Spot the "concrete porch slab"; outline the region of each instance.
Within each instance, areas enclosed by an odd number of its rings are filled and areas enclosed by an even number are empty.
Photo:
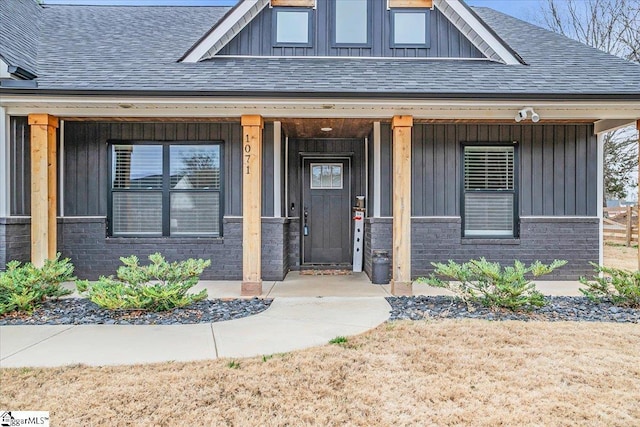
[[[284,281],[276,282],[271,290],[267,295],[269,298],[286,297],[329,297],[333,296],[346,297],[380,297],[389,296],[388,285],[373,285],[365,273],[354,273],[347,275],[302,275],[298,272],[289,272]]]

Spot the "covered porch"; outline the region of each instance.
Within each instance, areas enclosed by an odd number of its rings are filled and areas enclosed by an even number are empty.
[[[304,171],[303,155],[335,159],[335,155],[352,156],[350,149],[317,155],[322,150],[302,148],[303,141],[352,139],[360,142],[363,154],[357,161],[363,177],[362,184],[348,196],[349,212],[356,194],[366,195],[367,227],[371,237],[388,250],[393,260],[391,286],[353,292],[400,295],[422,292],[411,282],[417,273],[416,262],[423,263],[431,256],[411,241],[416,234],[416,224],[428,224],[418,242],[444,237],[432,224],[439,224],[457,234],[460,212],[454,207],[446,208],[443,214],[423,208],[415,208],[416,174],[422,174],[425,169],[416,169],[415,154],[417,137],[424,148],[430,143],[423,134],[427,131],[446,140],[450,130],[463,126],[476,129],[475,140],[511,138],[508,129],[516,129],[513,117],[523,104],[514,102],[411,101],[305,100],[256,101],[250,108],[247,101],[237,101],[233,108],[241,114],[229,116],[230,101],[210,100],[205,104],[194,105],[187,100],[93,100],[92,109],[86,109],[89,100],[44,102],[36,110],[23,104],[25,99],[16,99],[14,105],[4,108],[5,118],[27,114],[30,131],[30,204],[30,259],[38,265],[62,249],[64,257],[71,242],[61,240],[57,233],[69,224],[77,231],[96,227],[96,235],[90,239],[98,239],[104,220],[100,213],[65,212],[64,200],[72,190],[65,183],[66,150],[73,130],[95,123],[97,127],[129,128],[129,139],[144,139],[148,129],[170,129],[184,127],[187,138],[192,130],[209,126],[212,135],[218,127],[230,129],[224,141],[229,154],[227,176],[234,180],[226,191],[233,206],[225,208],[223,222],[228,231],[216,242],[205,240],[207,246],[193,255],[204,257],[211,248],[240,256],[239,262],[229,266],[228,276],[241,273],[242,281],[235,284],[241,295],[268,295],[272,292],[285,292],[300,279],[297,272],[304,264],[304,249],[291,250],[297,240],[301,246],[304,233],[304,194],[300,189],[292,191],[292,182],[302,182],[300,176],[292,177],[292,164]],[[571,109],[549,102],[534,105],[542,119],[537,126],[594,125],[594,132],[600,134],[631,121],[618,118],[631,112],[619,109],[619,104],[594,106],[577,102]],[[202,239],[182,238],[175,239],[153,239],[161,253],[165,247],[202,243]],[[88,263],[99,263],[100,249],[88,254]],[[131,251],[142,239],[129,239],[123,247]],[[357,289],[358,280],[367,281],[366,276],[345,280]],[[118,239],[106,237],[105,247],[114,248]],[[267,279],[279,269],[285,281]],[[601,144],[598,145],[597,170],[601,173]],[[84,257],[82,251],[75,249],[72,257]],[[451,140],[456,144],[463,136],[456,134]],[[449,166],[433,163],[433,170]],[[594,218],[602,218],[602,211],[598,209]],[[370,243],[368,256],[377,247]],[[346,241],[351,250],[350,233]],[[532,215],[525,219],[532,221],[537,217]],[[270,258],[276,252],[279,259]],[[10,211],[6,202],[3,210]]]

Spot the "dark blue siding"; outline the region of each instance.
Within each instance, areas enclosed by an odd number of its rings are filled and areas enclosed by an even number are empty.
[[[597,216],[597,140],[591,125],[490,125],[416,124],[413,129],[413,149],[412,216],[459,216],[460,184],[460,142],[517,142],[520,150],[520,216]],[[386,163],[390,157],[390,151],[384,150],[390,139],[390,125],[382,124],[382,175],[383,179],[382,216],[389,216],[391,209],[391,199],[385,196],[385,180],[391,180]]]
[[[345,47],[337,48],[332,46],[332,31],[329,1],[323,0],[317,2],[317,8],[313,13],[315,33],[312,42],[312,47],[274,47],[272,24],[273,9],[267,7],[227,45],[217,55],[287,56],[344,56],[377,57],[443,57],[466,58],[483,58],[482,53],[437,9],[431,10],[429,28],[430,48],[391,48],[390,11],[386,9],[386,1],[376,0],[371,1],[373,9],[373,39],[370,47],[361,47],[353,48]]]

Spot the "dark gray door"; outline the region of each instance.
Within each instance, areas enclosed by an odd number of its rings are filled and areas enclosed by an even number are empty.
[[[348,159],[303,159],[303,206],[301,222],[301,230],[303,249],[303,264],[351,264],[351,240],[350,225],[351,217],[350,194],[350,167]]]

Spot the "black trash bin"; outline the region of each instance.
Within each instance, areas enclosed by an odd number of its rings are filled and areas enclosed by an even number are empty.
[[[390,258],[387,251],[377,251],[373,253],[372,266],[372,284],[388,284],[390,281]]]

